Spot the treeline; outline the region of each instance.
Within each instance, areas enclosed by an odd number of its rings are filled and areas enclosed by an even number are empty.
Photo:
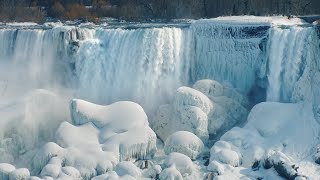
[[[206,18],[229,15],[256,15],[260,16],[265,15],[297,15],[320,14],[320,0],[0,0],[0,21],[28,21],[43,22],[49,17],[62,20],[70,20],[79,19],[91,21],[99,21],[99,17],[110,17],[121,18],[129,20],[141,20],[159,18],[163,19],[184,18]]]

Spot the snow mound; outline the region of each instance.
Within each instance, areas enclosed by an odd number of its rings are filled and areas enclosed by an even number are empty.
[[[196,82],[193,88],[185,87],[181,87],[177,90],[172,103],[160,106],[157,112],[156,117],[151,124],[153,129],[161,139],[165,141],[172,133],[179,131],[188,131],[193,133],[197,136],[204,142],[208,141],[209,134],[214,135],[219,134],[231,128],[236,124],[240,124],[246,119],[248,112],[246,108],[248,104],[247,98],[239,93],[231,87],[221,85],[220,83],[210,80],[201,80]]]
[[[237,169],[248,168],[248,172],[259,170],[262,161],[265,169],[273,167],[280,176],[287,178],[303,178],[305,175],[307,178],[314,179],[320,175],[312,164],[306,162],[314,161],[310,153],[316,146],[318,142],[317,138],[320,131],[318,122],[314,119],[312,111],[312,105],[307,103],[287,104],[271,102],[265,102],[257,105],[252,109],[248,117],[248,123],[242,128],[236,127],[224,134],[221,138],[211,149],[210,163],[208,169],[224,174],[228,174],[238,168],[229,168],[230,165],[235,167],[242,166]],[[261,173],[258,177],[267,177],[266,174]]]
[[[165,142],[165,145],[164,150],[166,154],[170,154],[172,152],[176,152],[181,153],[187,156],[193,160],[195,160],[202,151],[204,147],[204,145],[202,141],[197,136],[190,132],[184,131],[178,131],[169,136]]]
[[[183,154],[174,152],[170,154],[169,154],[166,158],[164,163],[165,167],[170,167],[174,166],[181,174],[184,177],[191,175],[193,173],[194,167],[193,163],[189,157]]]
[[[125,163],[121,163],[116,167],[117,163],[124,160],[139,159],[144,160],[152,157],[156,150],[156,135],[148,125],[148,120],[146,114],[140,106],[131,102],[120,102],[107,106],[101,106],[80,100],[71,100],[70,110],[72,117],[72,121],[75,125],[65,122],[61,123],[55,134],[55,141],[48,143],[36,152],[33,158],[33,165],[34,172],[39,172],[42,177],[51,177],[54,179],[64,178],[79,179],[79,178],[88,179],[105,174],[115,168],[126,169]],[[125,178],[123,173],[117,171],[117,179]],[[131,177],[139,177],[136,175],[132,174]],[[136,167],[140,171],[139,178],[141,175],[140,170]]]
[[[115,169],[116,173],[120,176],[129,175],[137,179],[139,179],[142,175],[140,169],[131,162],[129,161],[125,161],[118,163]]]
[[[141,106],[132,102],[119,102],[106,106],[97,105],[81,100],[72,100],[70,109],[73,123],[76,125],[82,125],[90,122],[98,128],[96,134],[98,133],[99,141],[102,145],[102,149],[105,151],[114,151],[120,161],[134,158],[139,159],[144,159],[149,158],[156,152],[156,135],[148,125],[148,118]]]
[[[175,167],[176,166],[172,166],[172,167],[167,168],[162,171],[159,177],[160,180],[183,180],[183,178],[181,174]]]
[[[98,128],[107,127],[105,126],[111,127],[115,134],[117,131],[126,130],[136,127],[147,126],[148,124],[148,119],[146,114],[141,106],[133,102],[123,101],[119,102],[106,106],[98,105],[78,99],[72,100],[70,105],[72,120],[75,125],[82,125],[86,123],[91,122]]]

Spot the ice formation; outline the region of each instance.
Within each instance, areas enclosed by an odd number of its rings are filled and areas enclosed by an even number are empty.
[[[257,105],[253,108],[249,115],[247,124],[242,128],[235,127],[231,130],[222,136],[220,140],[212,147],[210,160],[211,162],[209,166],[211,170],[221,171],[229,165],[236,167],[240,165],[247,168],[261,168],[263,162],[269,161],[270,167],[280,164],[284,164],[286,169],[288,168],[289,174],[306,176],[312,179],[318,177],[318,173],[306,169],[311,168],[316,164],[304,164],[308,161],[312,161],[308,155],[318,143],[317,137],[319,133],[319,128],[318,123],[313,117],[311,105],[302,103],[296,104],[286,104],[269,102],[265,102]],[[294,163],[298,168],[297,170],[291,167]],[[292,157],[287,159],[287,156]]]
[[[164,105],[159,108],[155,119],[152,123],[152,127],[160,138],[165,141],[172,133],[179,131],[190,131],[196,135],[205,142],[208,140],[209,135],[215,135],[227,130],[236,124],[242,123],[246,119],[247,113],[245,106],[248,105],[246,97],[239,93],[231,87],[221,85],[220,83],[210,80],[199,80],[193,87],[194,89],[187,87],[180,87],[177,91],[171,104]]]
[[[189,157],[183,154],[174,152],[172,153],[170,153],[166,158],[164,163],[167,168],[174,167],[180,172],[182,176],[188,176],[192,174],[194,169],[194,167],[193,163]]]
[[[319,27],[302,21],[298,18],[245,16],[241,17],[223,17],[207,20],[198,20],[185,24],[141,24],[123,23],[118,26],[98,26],[88,23],[77,26],[68,26],[61,23],[47,23],[43,25],[31,23],[1,23],[0,34],[0,179],[62,179],[125,179],[149,178],[170,179],[249,179],[280,179],[317,179],[319,175],[319,140],[320,104]],[[156,149],[157,138],[155,132],[165,142],[164,149]],[[179,131],[187,131],[195,135],[179,135]],[[246,122],[247,111],[254,106]],[[211,148],[209,158],[206,149]],[[104,107],[96,104],[111,104]],[[216,140],[214,146],[210,147],[211,142]],[[189,138],[183,141],[181,136]]]
[[[187,156],[193,160],[195,160],[198,156],[203,150],[204,149],[204,145],[202,141],[195,135],[190,132],[184,131],[178,131],[169,136],[165,142],[165,145],[164,150],[166,154],[170,154],[172,152],[176,152],[181,153]]]
[[[156,152],[156,135],[149,126],[148,119],[142,107],[135,103],[131,102],[119,102],[106,106],[97,105],[81,100],[72,100],[70,108],[71,112],[72,120],[75,125],[79,125],[91,123],[98,128],[97,132],[103,150],[119,151],[116,153],[119,160],[126,160],[134,158],[137,159],[142,159],[149,158]],[[117,143],[119,147],[116,147]]]

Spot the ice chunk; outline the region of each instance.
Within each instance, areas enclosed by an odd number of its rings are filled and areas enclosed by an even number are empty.
[[[165,146],[164,149],[166,154],[170,154],[172,152],[177,152],[186,155],[194,161],[197,157],[202,151],[204,147],[204,145],[202,141],[197,136],[190,132],[184,131],[178,131],[169,136],[165,142]]]
[[[193,173],[194,167],[193,163],[189,157],[183,154],[174,152],[170,154],[166,157],[166,158],[164,163],[166,167],[169,167],[174,166],[182,175],[184,177],[191,175]]]

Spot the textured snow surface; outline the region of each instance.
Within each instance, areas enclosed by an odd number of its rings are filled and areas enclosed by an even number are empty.
[[[101,180],[160,179],[183,179],[187,180],[208,179],[303,179],[318,180],[320,176],[320,156],[319,133],[320,111],[320,70],[319,29],[296,18],[243,16],[239,17],[221,17],[213,19],[192,21],[191,24],[164,27],[150,24],[137,25],[128,23],[117,28],[84,24],[77,26],[67,26],[60,23],[48,23],[44,25],[25,23],[1,24],[0,31],[0,180],[21,179],[74,180],[89,179]],[[254,106],[248,118],[248,110]]]
[[[165,145],[164,150],[166,154],[170,154],[172,152],[178,152],[183,154],[186,155],[193,160],[195,160],[202,151],[204,149],[204,145],[202,141],[197,136],[190,132],[184,131],[178,131],[169,136],[165,142]]]
[[[265,165],[267,160],[275,164],[275,169],[278,172],[279,167],[276,167],[279,163],[284,165],[288,172],[292,174],[302,175],[315,180],[320,174],[314,168],[315,164],[309,161],[313,161],[310,154],[318,143],[319,125],[313,116],[311,104],[300,103],[296,104],[286,104],[269,102],[265,102],[257,105],[253,108],[249,115],[247,124],[242,128],[235,127],[231,130],[222,136],[220,140],[211,148],[210,164],[207,168],[211,171],[217,171],[223,175],[226,171],[236,171],[240,168],[230,168],[229,165],[234,167],[241,166],[248,169],[248,173],[253,165],[257,163],[255,168],[262,168],[263,162]],[[268,175],[261,173],[264,171],[257,171],[260,177],[268,178]],[[291,172],[295,170],[291,166],[295,164],[298,168],[297,172]],[[307,166],[304,162],[310,162]]]
[[[247,104],[247,99],[231,87],[224,86],[216,81],[210,80],[199,80],[194,86],[195,89],[187,87],[181,87],[177,90],[172,103],[165,105],[159,107],[155,120],[150,124],[157,134],[162,140],[166,140],[168,136],[178,131],[189,131],[198,136],[201,140],[205,142],[208,140],[209,134],[214,135],[220,133],[245,120],[247,115],[247,111],[245,107]]]

